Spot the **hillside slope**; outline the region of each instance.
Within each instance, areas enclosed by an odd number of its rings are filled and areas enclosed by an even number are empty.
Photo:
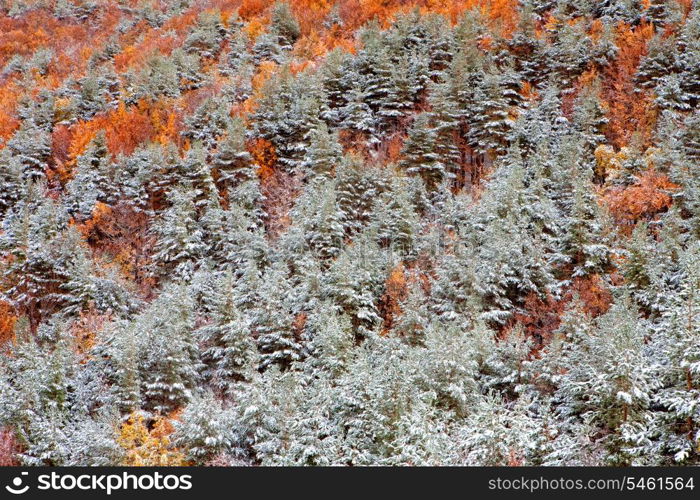
[[[260,0],[157,1],[4,0],[0,10],[0,465],[700,465],[700,5],[691,1],[455,0],[295,0],[273,4]]]

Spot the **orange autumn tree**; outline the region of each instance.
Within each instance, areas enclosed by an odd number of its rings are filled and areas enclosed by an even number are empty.
[[[656,214],[666,211],[672,204],[672,193],[680,187],[671,182],[666,174],[660,174],[653,169],[649,169],[641,174],[633,185],[629,186],[609,188],[604,196],[604,200],[610,209],[612,214],[619,220],[633,222],[641,220],[651,220]]]
[[[89,121],[80,122],[73,127],[71,144],[69,148],[68,165],[74,165],[76,160],[86,149],[99,130],[104,130],[108,148],[112,155],[132,153],[137,147],[153,139],[156,134],[168,134],[167,123],[162,125],[162,118],[155,119],[150,113],[160,113],[159,109],[150,107],[145,101],[139,101],[138,105],[128,107],[121,101],[117,109],[97,117]],[[154,125],[160,125],[159,129],[155,129]]]
[[[642,58],[646,54],[648,42],[654,34],[653,25],[644,22],[633,28],[621,23],[617,27],[617,45],[619,49],[618,54],[612,65],[605,68],[604,96],[609,108],[606,135],[615,146],[620,147],[628,145],[634,133],[639,135],[642,144],[649,144],[656,117],[653,101],[653,96],[647,91],[636,89],[634,79],[637,69]]]
[[[263,184],[264,184],[270,180],[274,174],[277,158],[274,146],[269,140],[258,138],[248,143],[248,150],[251,154],[254,160],[259,167],[258,174]]]
[[[408,294],[407,281],[403,263],[398,263],[391,272],[385,283],[385,291],[380,301],[379,309],[380,315],[384,319],[383,328],[383,333],[388,333],[394,325],[395,318],[401,314],[401,302],[405,300]]]
[[[17,319],[14,309],[10,304],[5,301],[0,300],[0,347],[4,344],[13,340],[14,340],[14,330]]]

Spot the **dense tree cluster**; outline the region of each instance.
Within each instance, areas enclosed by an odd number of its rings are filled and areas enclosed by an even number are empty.
[[[700,465],[700,4],[690,0],[577,2],[569,0],[410,2],[204,0],[154,1],[7,0],[0,3],[0,451],[2,464],[56,465]]]

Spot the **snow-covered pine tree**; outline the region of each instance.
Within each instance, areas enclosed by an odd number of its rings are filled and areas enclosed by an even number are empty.
[[[234,434],[235,424],[233,412],[222,407],[221,402],[215,399],[214,394],[207,393],[194,399],[185,407],[180,418],[176,423],[172,442],[175,447],[187,450],[187,457],[193,464],[202,465],[219,455],[229,452],[235,438]]]
[[[152,259],[159,264],[159,268],[174,272],[175,276],[185,279],[191,278],[196,262],[205,250],[202,231],[197,221],[196,207],[194,198],[195,193],[182,187],[171,190],[168,197],[171,204],[154,223],[152,231],[156,239],[155,252]]]
[[[660,321],[653,339],[654,350],[652,359],[656,375],[661,385],[653,396],[654,403],[660,407],[654,414],[654,425],[650,426],[652,433],[658,441],[650,448],[664,457],[664,463],[684,464],[696,463],[698,458],[698,446],[700,442],[700,268],[700,246],[695,242],[681,257],[683,272],[678,291],[670,297],[669,304]]]
[[[49,131],[44,127],[39,126],[32,117],[23,121],[19,128],[7,143],[7,147],[18,158],[23,167],[23,179],[33,181],[37,181],[45,178],[46,171],[48,167],[48,161],[51,155],[51,137]]]
[[[68,212],[77,220],[84,220],[91,217],[97,203],[108,203],[114,201],[113,190],[113,184],[110,179],[112,166],[106,144],[104,133],[99,133],[90,143],[84,153],[78,157],[75,176],[66,185],[67,195],[64,202]]]
[[[145,407],[158,413],[166,414],[186,404],[194,397],[201,372],[201,364],[194,331],[193,303],[183,285],[170,285],[135,320],[144,338],[141,345],[148,345],[148,349],[140,352],[140,361],[141,391]]]
[[[402,158],[398,165],[410,175],[420,176],[426,184],[428,190],[434,190],[444,179],[453,179],[455,175],[453,169],[442,162],[442,158],[438,150],[438,138],[437,131],[431,126],[429,115],[423,113],[418,115],[409,130],[408,135],[402,151]]]
[[[215,386],[225,391],[229,390],[234,384],[251,378],[252,371],[257,368],[258,360],[258,355],[249,322],[239,310],[235,303],[235,281],[231,272],[226,272],[215,283],[215,287],[207,298],[210,310],[208,323],[197,330],[205,347],[202,353],[202,357],[207,367],[204,375],[211,379]]]
[[[226,135],[221,138],[217,144],[216,151],[213,156],[212,165],[216,182],[220,189],[227,190],[245,181],[249,181],[257,178],[257,166],[245,146],[245,128],[240,118],[232,120],[226,131]]]
[[[275,263],[269,267],[261,278],[264,284],[258,291],[258,299],[249,312],[252,326],[261,356],[260,368],[265,369],[275,365],[282,369],[289,369],[293,363],[301,360],[304,355],[304,349],[295,324],[295,319],[289,307],[289,293],[288,270],[285,263]]]
[[[336,133],[330,132],[325,123],[321,123],[317,129],[311,132],[311,142],[304,160],[306,167],[306,178],[311,182],[320,182],[333,176],[336,168],[342,161],[343,151],[341,146],[338,141],[338,137]]]

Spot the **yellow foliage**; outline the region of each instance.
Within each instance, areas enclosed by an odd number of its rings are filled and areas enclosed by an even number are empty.
[[[125,450],[125,456],[122,465],[129,466],[179,466],[186,465],[184,454],[177,449],[171,446],[169,436],[173,430],[172,423],[166,418],[158,419],[150,430],[145,423],[143,415],[138,412],[134,412],[129,417],[127,421],[121,425],[117,439],[118,444]]]
[[[607,180],[611,180],[617,178],[622,170],[623,162],[629,158],[629,150],[625,147],[621,148],[619,152],[616,152],[612,146],[601,144],[596,149],[594,153],[596,164],[595,172],[597,176]]]

